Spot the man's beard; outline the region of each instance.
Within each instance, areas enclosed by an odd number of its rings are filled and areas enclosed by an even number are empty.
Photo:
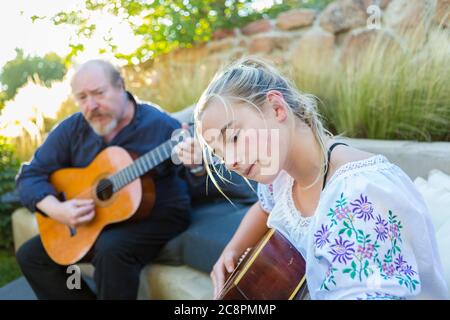
[[[95,133],[100,136],[105,136],[109,134],[116,128],[118,123],[117,119],[113,118],[108,124],[104,125],[96,123],[91,122],[90,124]]]
[[[91,118],[88,122],[96,134],[100,136],[105,136],[111,133],[116,128],[118,124],[118,120],[114,117],[112,115],[111,120],[111,121],[105,125],[105,124],[94,121],[91,119],[97,116],[104,116],[106,115],[94,112],[89,118]]]

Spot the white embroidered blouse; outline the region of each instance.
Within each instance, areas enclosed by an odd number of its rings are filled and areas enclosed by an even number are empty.
[[[438,253],[434,230],[425,202],[408,176],[397,166],[391,163],[383,155],[376,155],[367,159],[348,163],[338,169],[321,192],[319,203],[313,216],[305,217],[296,209],[292,196],[293,178],[283,170],[271,185],[258,184],[258,198],[263,209],[269,213],[267,225],[281,232],[301,253],[305,258],[307,267],[306,276],[311,299],[448,299],[448,291],[443,275],[443,270]]]

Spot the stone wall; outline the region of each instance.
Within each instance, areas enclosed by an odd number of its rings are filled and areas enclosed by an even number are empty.
[[[357,58],[358,54],[376,37],[384,43],[391,45],[396,49],[409,48],[418,51],[427,38],[427,34],[431,28],[443,28],[449,31],[450,23],[450,0],[336,0],[320,12],[308,9],[297,9],[282,13],[276,18],[272,20],[265,19],[253,22],[239,29],[215,31],[212,41],[189,48],[179,49],[141,65],[128,68],[126,72],[129,85],[139,96],[146,96],[142,83],[156,87],[164,72],[174,72],[174,66],[183,72],[184,66],[202,63],[215,66],[244,55],[256,55],[271,60],[277,64],[297,63],[299,60],[308,61],[313,54],[320,63],[342,62]],[[407,33],[415,35],[412,37],[404,37]],[[378,4],[375,8],[372,4]]]

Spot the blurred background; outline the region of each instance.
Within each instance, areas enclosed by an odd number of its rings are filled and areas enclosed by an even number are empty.
[[[257,0],[253,1],[141,0],[67,0],[58,2],[47,0],[16,0],[0,4],[0,40],[2,47],[0,54],[0,196],[14,189],[14,178],[21,162],[28,161],[54,125],[78,109],[70,94],[70,77],[74,67],[88,59],[101,58],[109,60],[121,67],[128,89],[140,99],[156,103],[169,112],[179,111],[195,103],[216,70],[221,66],[243,55],[252,54],[271,60],[288,76],[292,78],[301,91],[316,95],[320,102],[319,107],[327,126],[333,133],[355,138],[430,141],[450,141],[450,0]],[[19,204],[0,200],[0,287],[20,275],[13,253],[10,215]]]

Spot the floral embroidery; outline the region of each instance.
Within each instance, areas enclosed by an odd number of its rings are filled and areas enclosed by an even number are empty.
[[[395,262],[396,270],[401,273],[402,273],[407,276],[412,276],[417,273],[413,270],[412,271],[412,266],[408,265],[406,261],[403,260],[403,256],[401,255],[399,255],[395,260]]]
[[[380,240],[383,242],[387,239],[388,235],[388,224],[385,220],[381,218],[381,215],[378,215],[377,218],[376,227],[373,229],[376,231],[377,235],[377,241]]]
[[[348,275],[352,280],[362,281],[377,272],[384,279],[396,279],[398,283],[413,292],[419,284],[417,272],[413,268],[405,259],[400,247],[402,242],[401,233],[403,226],[394,214],[389,209],[387,221],[379,214],[375,214],[374,206],[365,195],[361,194],[358,198],[350,202],[351,210],[345,197],[342,192],[334,208],[330,208],[327,216],[331,222],[329,225],[322,224],[320,229],[314,234],[316,247],[327,251],[333,258],[332,263],[321,286],[321,290],[329,290],[330,285],[336,285],[335,278],[336,272]],[[367,233],[355,227],[357,221],[374,225],[368,229],[376,231],[374,233]],[[337,233],[337,237],[330,241],[331,233]],[[379,247],[382,242],[384,247]]]
[[[335,244],[334,244],[330,246],[334,249],[328,252],[334,256],[332,263],[333,262],[337,259],[339,263],[343,263],[346,264],[347,260],[351,260],[352,259],[352,255],[355,251],[353,248],[354,242],[350,242],[349,240],[343,240],[341,236],[339,236],[339,239],[335,239]]]
[[[334,272],[338,270],[337,268],[332,268],[334,267],[330,266],[326,273],[326,277],[324,282],[322,284],[320,289],[323,290],[329,290],[327,284],[331,284],[336,285],[335,279],[334,276]]]
[[[375,292],[373,294],[365,293],[365,297],[358,297],[357,300],[405,300],[405,298],[397,296],[387,294],[383,293]]]
[[[367,196],[364,197],[361,193],[360,198],[361,199],[357,199],[353,202],[350,204],[354,207],[353,209],[353,213],[355,213],[357,218],[363,218],[365,222],[367,220],[374,219],[372,214],[373,210],[372,203],[367,200]]]
[[[321,230],[319,230],[314,234],[315,240],[315,244],[320,248],[322,248],[325,244],[330,243],[329,239],[328,239],[330,235],[329,226],[324,226],[322,223]]]
[[[273,184],[272,183],[268,185],[268,189],[271,196],[273,196]]]
[[[258,188],[258,199],[262,208],[265,210],[266,210],[270,211],[273,206],[273,205],[270,204],[271,200],[266,198],[266,197],[264,193],[261,188],[265,188],[267,186],[263,185],[259,185]],[[272,200],[273,198],[273,184],[269,184],[267,187],[268,192],[269,190],[269,195]]]

